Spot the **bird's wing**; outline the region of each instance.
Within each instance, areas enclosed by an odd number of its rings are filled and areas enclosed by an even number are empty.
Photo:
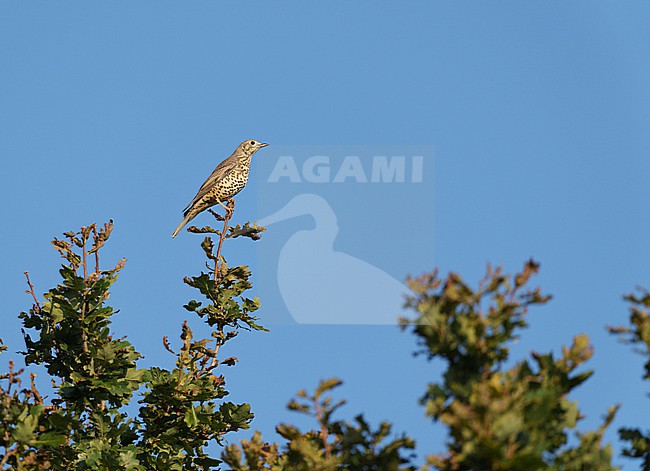
[[[201,186],[196,195],[183,211],[185,215],[199,200],[208,193],[211,188],[227,174],[236,168],[237,164],[237,160],[234,158],[228,158],[222,162],[215,168],[211,174]]]

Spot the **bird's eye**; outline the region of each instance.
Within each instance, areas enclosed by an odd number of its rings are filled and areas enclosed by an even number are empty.
[[[250,143],[251,145],[255,145],[255,141],[251,141]]]

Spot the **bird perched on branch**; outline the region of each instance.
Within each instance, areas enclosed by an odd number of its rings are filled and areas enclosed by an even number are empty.
[[[236,195],[245,187],[249,177],[251,157],[258,150],[269,145],[255,140],[246,140],[239,145],[232,155],[219,164],[200,188],[196,195],[183,211],[184,218],[171,236],[175,237],[186,224],[203,211],[215,205],[219,204],[229,211],[224,202]]]

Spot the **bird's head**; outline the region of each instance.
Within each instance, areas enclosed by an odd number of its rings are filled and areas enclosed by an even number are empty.
[[[269,145],[269,144],[258,141],[253,139],[250,139],[245,141],[240,144],[239,148],[245,155],[250,156],[260,149]]]

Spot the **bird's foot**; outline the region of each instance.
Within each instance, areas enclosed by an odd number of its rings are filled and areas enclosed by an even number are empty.
[[[228,214],[228,216],[232,216],[233,212],[234,214],[235,200],[231,198],[227,200],[227,206],[224,206]]]
[[[220,214],[210,208],[209,207],[207,211],[211,213],[218,221],[223,221],[227,218],[228,219],[233,216],[235,203],[234,199],[227,200],[227,205],[220,201],[217,203],[224,208],[226,212],[225,217],[220,215]]]

